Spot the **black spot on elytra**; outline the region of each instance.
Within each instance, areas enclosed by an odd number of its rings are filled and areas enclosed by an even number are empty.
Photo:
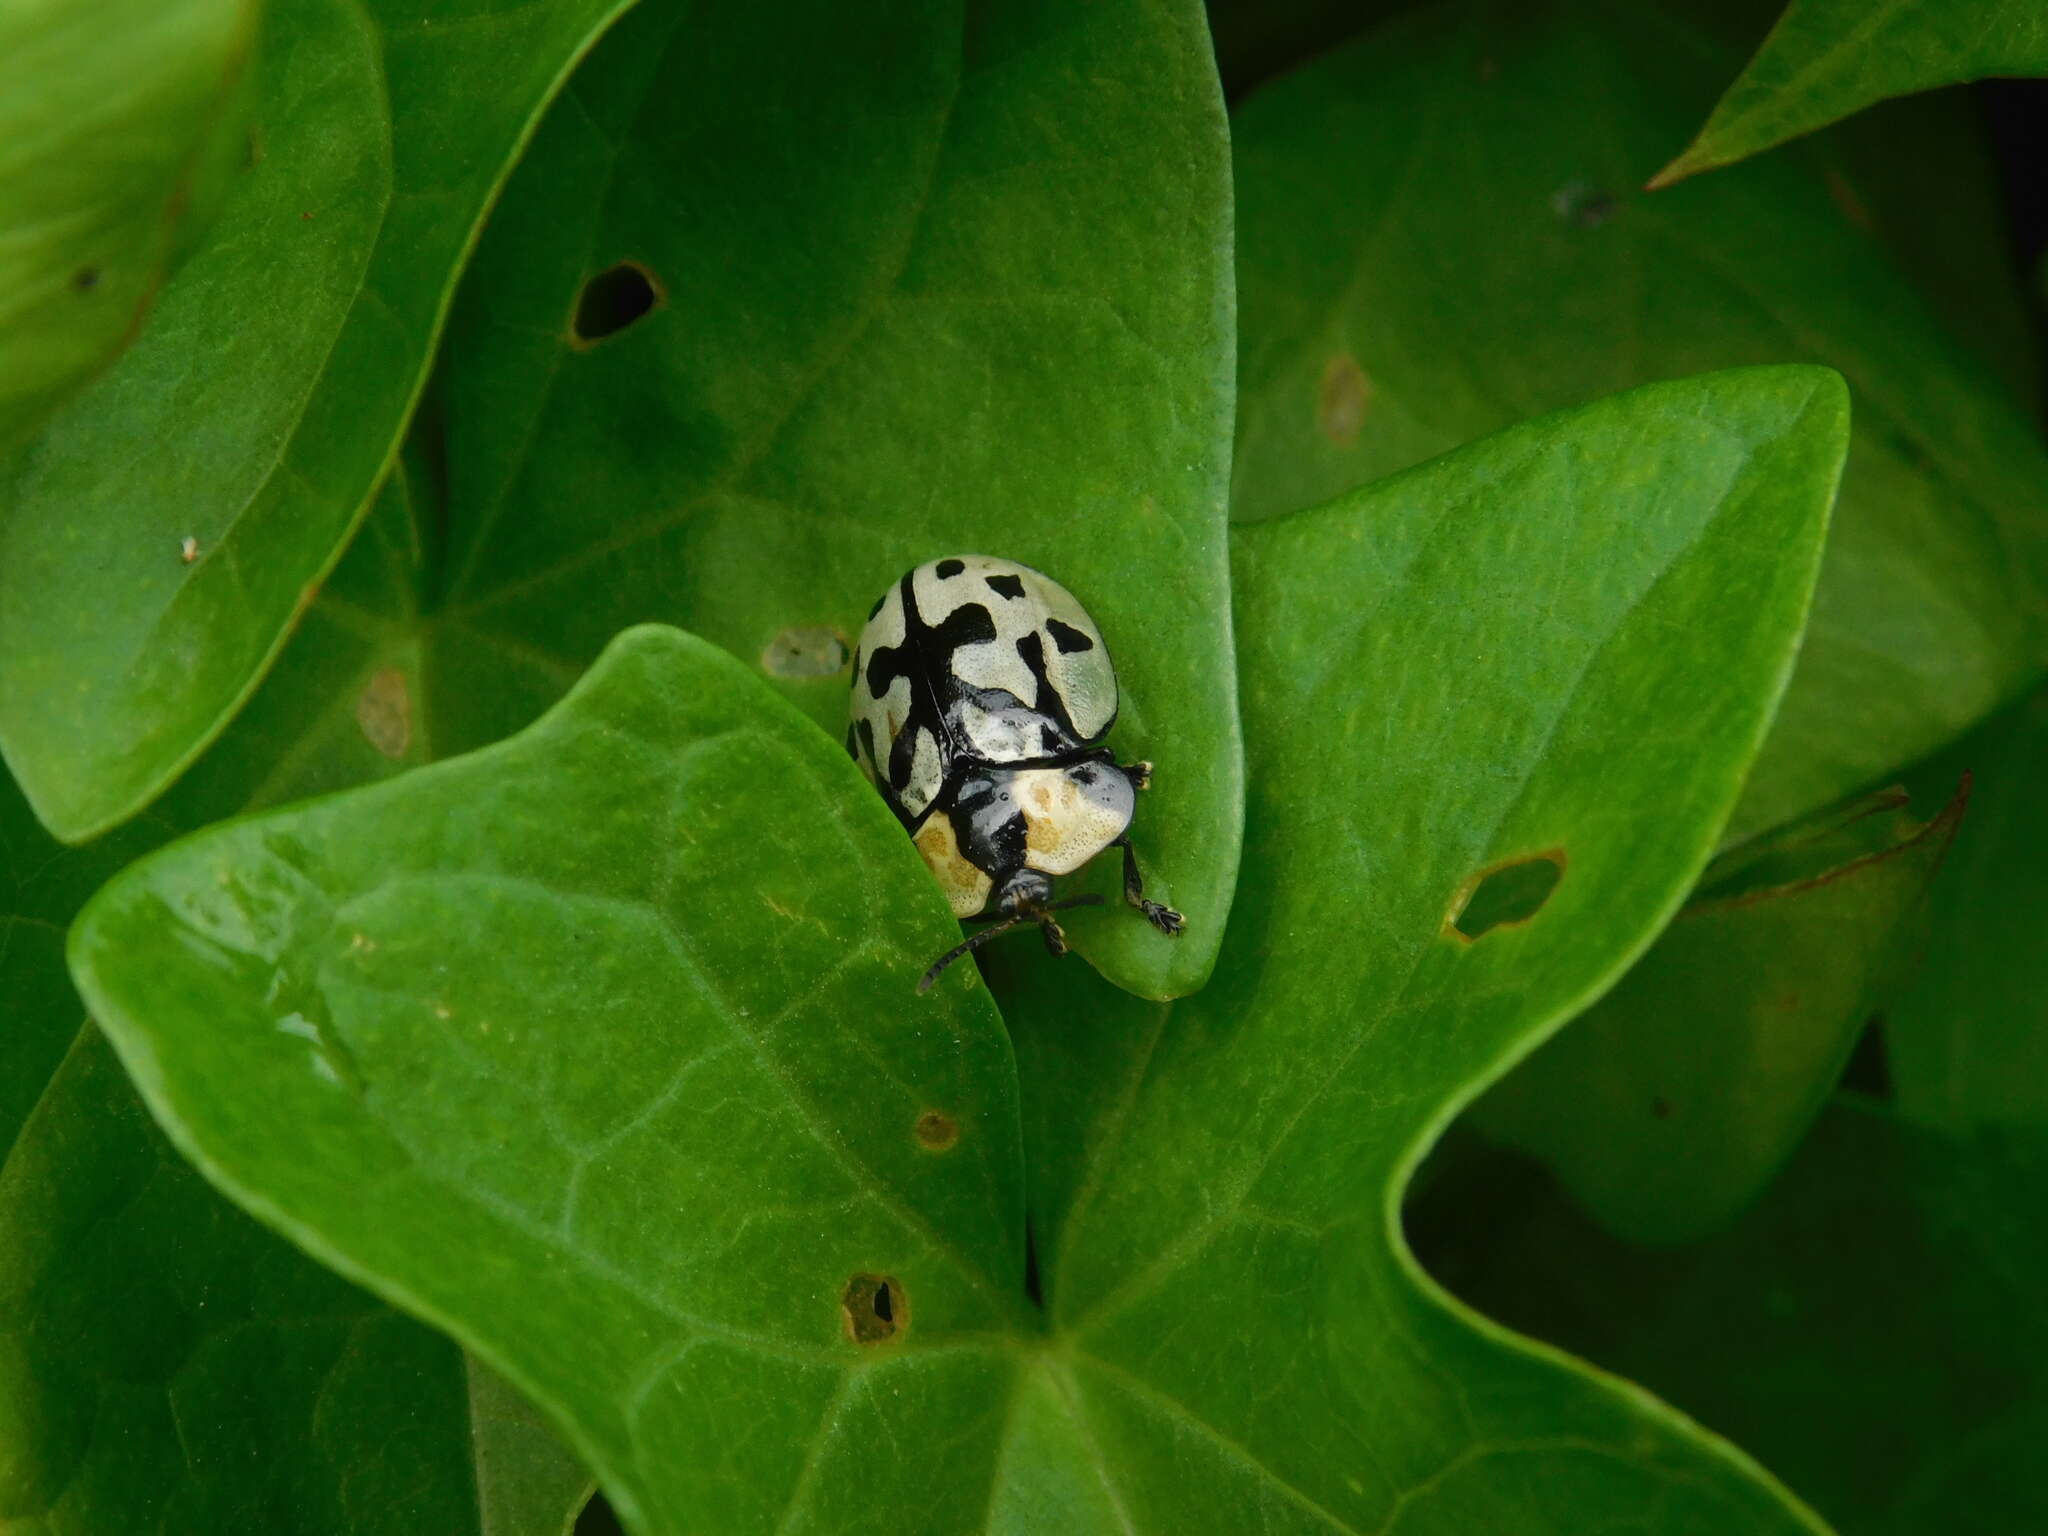
[[[1025,594],[1023,582],[1019,577],[1012,575],[998,575],[985,578],[987,587],[1009,600],[1021,600]]]
[[[949,579],[964,573],[964,562],[958,559],[947,559],[939,562],[935,568],[937,577],[941,579]]]
[[[1038,631],[1032,630],[1016,642],[1016,650],[1034,679],[1036,696],[1030,703],[1034,709],[1054,722],[1068,741],[1082,740],[1067,710],[1065,700],[1050,682],[1045,662],[1043,642]]]
[[[888,595],[886,591],[882,596],[878,597],[868,612],[867,618],[871,621],[879,614],[887,599]]]
[[[955,608],[938,626],[925,626],[912,605],[906,608],[906,639],[901,646],[878,648],[867,660],[867,681],[870,692],[878,699],[884,696],[897,677],[911,679],[914,712],[925,692],[910,669],[920,654],[932,658],[949,658],[965,646],[990,642],[997,638],[994,622],[989,610],[980,604],[967,603]]]
[[[850,723],[846,734],[845,745],[850,757],[858,761],[859,757],[859,749],[856,725]]]
[[[1064,655],[1084,652],[1094,649],[1094,642],[1089,636],[1055,617],[1048,617],[1046,627],[1053,637],[1059,651]]]
[[[906,724],[899,732],[891,748],[888,770],[890,782],[899,792],[909,784],[919,739],[934,739],[929,731],[918,725]]]
[[[855,722],[860,743],[868,761],[872,763],[876,761],[876,753],[871,722],[864,717]]]

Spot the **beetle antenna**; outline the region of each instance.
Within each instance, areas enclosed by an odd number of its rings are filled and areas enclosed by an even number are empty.
[[[1099,893],[1085,893],[1064,900],[1008,914],[954,947],[933,964],[917,983],[916,990],[919,995],[927,994],[943,972],[955,962],[997,936],[1023,923],[1037,921],[1046,914],[1079,907],[1101,905],[1104,899]]]
[[[1014,913],[1002,918],[949,950],[927,970],[917,984],[916,990],[919,995],[927,993],[945,970],[955,962],[995,937],[1022,923],[1033,919],[1025,914]]]

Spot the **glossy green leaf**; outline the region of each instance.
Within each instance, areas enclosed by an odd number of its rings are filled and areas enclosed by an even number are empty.
[[[1108,637],[1123,688],[1115,748],[1158,765],[1133,834],[1159,896],[1188,912],[1188,932],[1170,941],[1120,907],[1075,915],[1076,947],[1120,984],[1154,996],[1190,992],[1209,972],[1234,887],[1241,791],[1224,533],[1233,361],[1227,133],[1200,12],[1190,0],[1067,1],[976,7],[932,0],[876,9],[808,0],[793,7],[646,8],[591,57],[507,189],[453,319],[447,375],[450,551],[441,635],[469,669],[496,668],[496,686],[464,690],[439,711],[465,746],[494,740],[527,722],[628,623],[672,621],[731,650],[837,738],[845,732],[851,648],[874,602],[911,565],[957,551],[1003,555],[1043,569],[1077,593]],[[610,284],[654,307],[600,340],[588,332]]]
[[[910,988],[952,925],[915,852],[841,750],[721,650],[651,627],[624,636],[570,699],[515,741],[390,782],[219,829],[145,861],[108,888],[74,930],[73,969],[173,1138],[237,1196],[329,1261],[454,1331],[561,1418],[629,1521],[677,1529],[684,1508],[715,1530],[753,1523],[806,1487],[836,1498],[875,1481],[859,1456],[860,1420],[885,1410],[900,1433],[990,1439],[1006,1362],[989,1351],[1023,1316],[1019,1170],[1010,1051],[985,993],[964,978],[920,1001]],[[849,1432],[802,1468],[823,1415]],[[880,1321],[902,1337],[857,1345],[848,1332]],[[943,1489],[954,1517],[983,1484]],[[959,1422],[962,1401],[979,1402],[980,1428]]]
[[[1653,178],[1653,188],[1749,157],[1890,98],[1990,76],[2048,75],[2048,15],[2035,0],[1792,0],[1779,21],[1686,150]]]
[[[219,1197],[158,1133],[99,1035],[87,1029],[56,1074],[0,1174],[0,1381],[0,1528],[8,1532],[255,1531],[331,1536],[357,1532],[547,1536],[567,1529],[588,1478],[498,1396],[475,1396],[460,1350],[287,1246]],[[522,1457],[526,1486],[487,1500],[485,1460],[493,1451]]]
[[[1514,429],[1316,510],[1239,531],[1235,556],[1250,782],[1244,887],[1215,981],[1173,1006],[1118,1002],[1080,976],[1009,955],[1001,995],[1020,1050],[1035,1241],[1056,1336],[1072,1338],[1076,1416],[1094,1427],[1131,1528],[1575,1532],[1633,1519],[1661,1531],[1795,1529],[1803,1522],[1728,1447],[1700,1439],[1653,1403],[1510,1340],[1426,1285],[1390,1227],[1411,1164],[1457,1105],[1615,977],[1665,920],[1704,861],[1789,667],[1847,426],[1838,380],[1799,369],[1740,372],[1646,389]],[[1546,850],[1565,857],[1564,876],[1534,917],[1467,943],[1448,930],[1479,872]]]
[[[1898,1109],[1913,1121],[1961,1130],[1989,1124],[2048,1126],[2048,947],[2042,927],[2048,896],[2048,694],[2035,694],[1942,754],[1918,777],[1929,782],[1967,770],[1974,778],[1971,809],[1937,892],[1925,952],[1911,987],[1884,1009],[1884,1034]]]
[[[1716,79],[1715,55],[1672,19],[1573,4],[1501,30],[1487,9],[1458,6],[1381,29],[1257,94],[1236,113],[1243,395],[1233,504],[1239,518],[1257,519],[1309,504],[1531,413],[1660,377],[1731,364],[1809,359],[1841,370],[1857,399],[1857,421],[1834,530],[1798,672],[1729,833],[1740,839],[1862,789],[1933,750],[2023,688],[2048,660],[2048,459],[2033,425],[1974,355],[1946,336],[1857,219],[1802,157],[1779,157],[1646,197],[1632,194]]]
[[[246,804],[392,770],[393,760],[368,740],[359,717],[365,679],[387,678],[373,693],[390,700],[389,668],[348,624],[403,603],[408,567],[387,557],[414,542],[409,503],[397,481],[269,682],[203,764],[151,813],[81,850],[50,841],[17,792],[0,780],[0,1529],[16,1532],[247,1531],[346,1536],[369,1529],[397,1536],[554,1536],[569,1527],[591,1479],[514,1393],[448,1342],[345,1283],[229,1206],[165,1142],[85,1015],[64,967],[64,929],[94,886],[180,825],[196,825]]]
[[[1477,1128],[1541,1160],[1597,1221],[1639,1243],[1686,1241],[1725,1224],[1766,1186],[1824,1106],[1872,1009],[1910,969],[1924,940],[1925,895],[1956,834],[1966,802],[1958,795],[1941,814],[1916,827],[1896,807],[1866,806],[1852,821],[1744,854],[1740,892],[1727,893],[1711,867],[1702,891],[1612,991],[1495,1086],[1470,1112]],[[1857,856],[1841,863],[1845,843]]]
[[[1460,1529],[1503,1509],[1531,1530],[1658,1507],[1663,1531],[1802,1529],[1802,1516],[1739,1457],[1641,1399],[1520,1348],[1431,1295],[1370,1216],[1455,1100],[1627,962],[1698,870],[1788,669],[1846,428],[1839,382],[1815,370],[1761,370],[1655,388],[1511,432],[1327,510],[1253,531],[1238,573],[1267,758],[1256,901],[1232,930],[1237,962],[1197,1000],[1150,1005],[1040,957],[1031,978],[1087,996],[1068,1043],[1096,1053],[1065,1098],[1036,1096],[1033,1138],[1064,1115],[1065,1145],[1035,1146],[1032,1190],[1050,1336],[1028,1302],[1014,1067],[986,994],[962,971],[921,1002],[909,985],[950,924],[913,851],[839,749],[724,651],[662,628],[624,635],[562,705],[510,742],[379,785],[215,829],[148,859],[106,888],[74,932],[73,968],[178,1143],[240,1199],[321,1255],[473,1344],[557,1415],[635,1531],[791,1529],[1061,1529],[1366,1528],[1397,1513],[1415,1530]],[[1467,873],[1534,838],[1571,846],[1572,871],[1536,920],[1468,946],[1439,932]],[[1439,688],[1450,657],[1487,658],[1448,712]],[[1616,552],[1598,583],[1564,580],[1594,547]],[[1047,1014],[1022,1009],[1042,1089]],[[1363,934],[1329,964],[1335,923]],[[1358,911],[1331,911],[1329,890],[1359,891]]]
[[[626,0],[367,0],[279,0],[267,17],[254,80],[260,162],[236,182],[211,233],[160,298],[138,343],[0,467],[0,749],[45,824],[67,841],[87,838],[144,807],[216,736],[254,686],[371,500],[419,390],[453,284],[485,208],[561,76]]]
[[[1467,1300],[1517,1327],[1642,1383],[1750,1450],[1852,1536],[2006,1536],[2048,1528],[2048,1480],[2041,1477],[2039,1447],[2048,1429],[2048,1312],[2038,1280],[2048,1262],[2042,1191],[2048,1187],[2048,1147],[2038,1134],[1986,1131],[1963,1135],[1933,1133],[1851,1099],[1830,1108],[1765,1199],[1726,1233],[1675,1251],[1634,1249],[1596,1229],[1560,1195],[1489,1159],[1437,1182],[1409,1220],[1415,1243],[1435,1274]]]
[[[969,972],[917,1000],[908,987],[950,924],[929,877],[840,749],[727,652],[663,628],[622,636],[563,704],[511,742],[383,784],[218,828],[135,865],[94,901],[74,935],[73,970],[174,1139],[240,1200],[341,1268],[462,1336],[556,1414],[634,1530],[1029,1528],[1055,1508],[1070,1528],[1365,1527],[1397,1512],[1422,1531],[1502,1508],[1555,1528],[1660,1502],[1665,1530],[1800,1529],[1799,1513],[1738,1457],[1658,1410],[1445,1310],[1367,1219],[1455,1100],[1627,963],[1697,873],[1789,668],[1846,429],[1839,381],[1818,371],[1754,371],[1653,388],[1511,432],[1326,511],[1254,530],[1238,578],[1270,759],[1256,900],[1232,933],[1240,964],[1192,1002],[1146,1007],[1070,964],[1033,973],[1093,996],[1068,1022],[1101,1054],[1066,1123],[1091,1160],[1058,1207],[1063,1152],[1047,1148],[1031,1183],[1051,1338],[1028,1303],[1016,1084],[1007,1038]],[[1468,873],[1533,840],[1571,847],[1571,872],[1536,921],[1468,946],[1439,932]],[[1225,1295],[1289,1298],[1270,1329],[1198,1329]],[[1455,714],[1440,703],[1447,657],[1480,658]],[[1615,551],[1601,583],[1566,582],[1590,548]],[[1339,972],[1326,965],[1334,923],[1363,928]],[[1332,889],[1371,891],[1359,911],[1330,911]],[[1105,1141],[1098,1107],[1122,1099],[1120,1135]]]
[[[570,1536],[595,1487],[594,1480],[523,1394],[473,1356],[463,1355],[468,1384],[467,1417],[474,1455],[476,1527],[482,1536]]]
[[[124,0],[87,9],[64,0],[19,0],[0,11],[0,258],[0,450],[11,446],[130,339],[169,268],[188,221],[203,218],[224,170],[246,153],[234,104],[260,12],[259,0]]]

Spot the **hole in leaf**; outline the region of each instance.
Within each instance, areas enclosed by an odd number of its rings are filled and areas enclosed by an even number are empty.
[[[626,329],[660,305],[665,297],[649,270],[635,261],[623,261],[588,280],[579,297],[572,328],[572,341],[584,348]]]
[[[1372,385],[1356,360],[1347,353],[1338,353],[1326,365],[1319,384],[1317,404],[1317,425],[1323,435],[1337,445],[1347,447],[1356,443],[1371,401]]]
[[[950,1150],[959,1140],[959,1125],[952,1117],[938,1110],[928,1110],[919,1116],[914,1127],[917,1140],[925,1149],[936,1152]]]
[[[908,1328],[909,1320],[908,1300],[899,1283],[893,1277],[862,1273],[852,1276],[842,1291],[841,1308],[847,1335],[856,1344],[882,1343]]]
[[[816,678],[834,676],[845,668],[849,659],[849,647],[836,629],[820,626],[798,626],[784,629],[772,638],[761,654],[761,665],[770,675],[787,678]]]
[[[1446,919],[1446,929],[1467,942],[1477,940],[1497,927],[1525,925],[1542,909],[1564,874],[1566,858],[1562,848],[1505,861],[1473,877],[1459,892]]]

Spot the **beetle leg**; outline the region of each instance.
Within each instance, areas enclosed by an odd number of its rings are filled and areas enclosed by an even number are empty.
[[[1134,790],[1143,791],[1149,788],[1155,765],[1149,761],[1140,761],[1126,765],[1121,765],[1121,770],[1129,779]]]
[[[955,962],[1001,934],[1028,922],[1040,923],[1047,945],[1055,956],[1067,953],[1065,934],[1050,914],[1055,911],[1102,904],[1101,894],[1091,892],[1077,895],[1050,904],[1011,911],[991,918],[986,913],[963,921],[987,920],[989,925],[944,954],[927,970],[917,984],[916,991],[921,995],[927,993],[946,969]]]
[[[1125,901],[1142,912],[1147,919],[1164,934],[1177,935],[1185,928],[1185,918],[1179,911],[1144,897],[1142,878],[1133,847],[1127,836],[1119,836],[1112,845],[1122,848]]]

